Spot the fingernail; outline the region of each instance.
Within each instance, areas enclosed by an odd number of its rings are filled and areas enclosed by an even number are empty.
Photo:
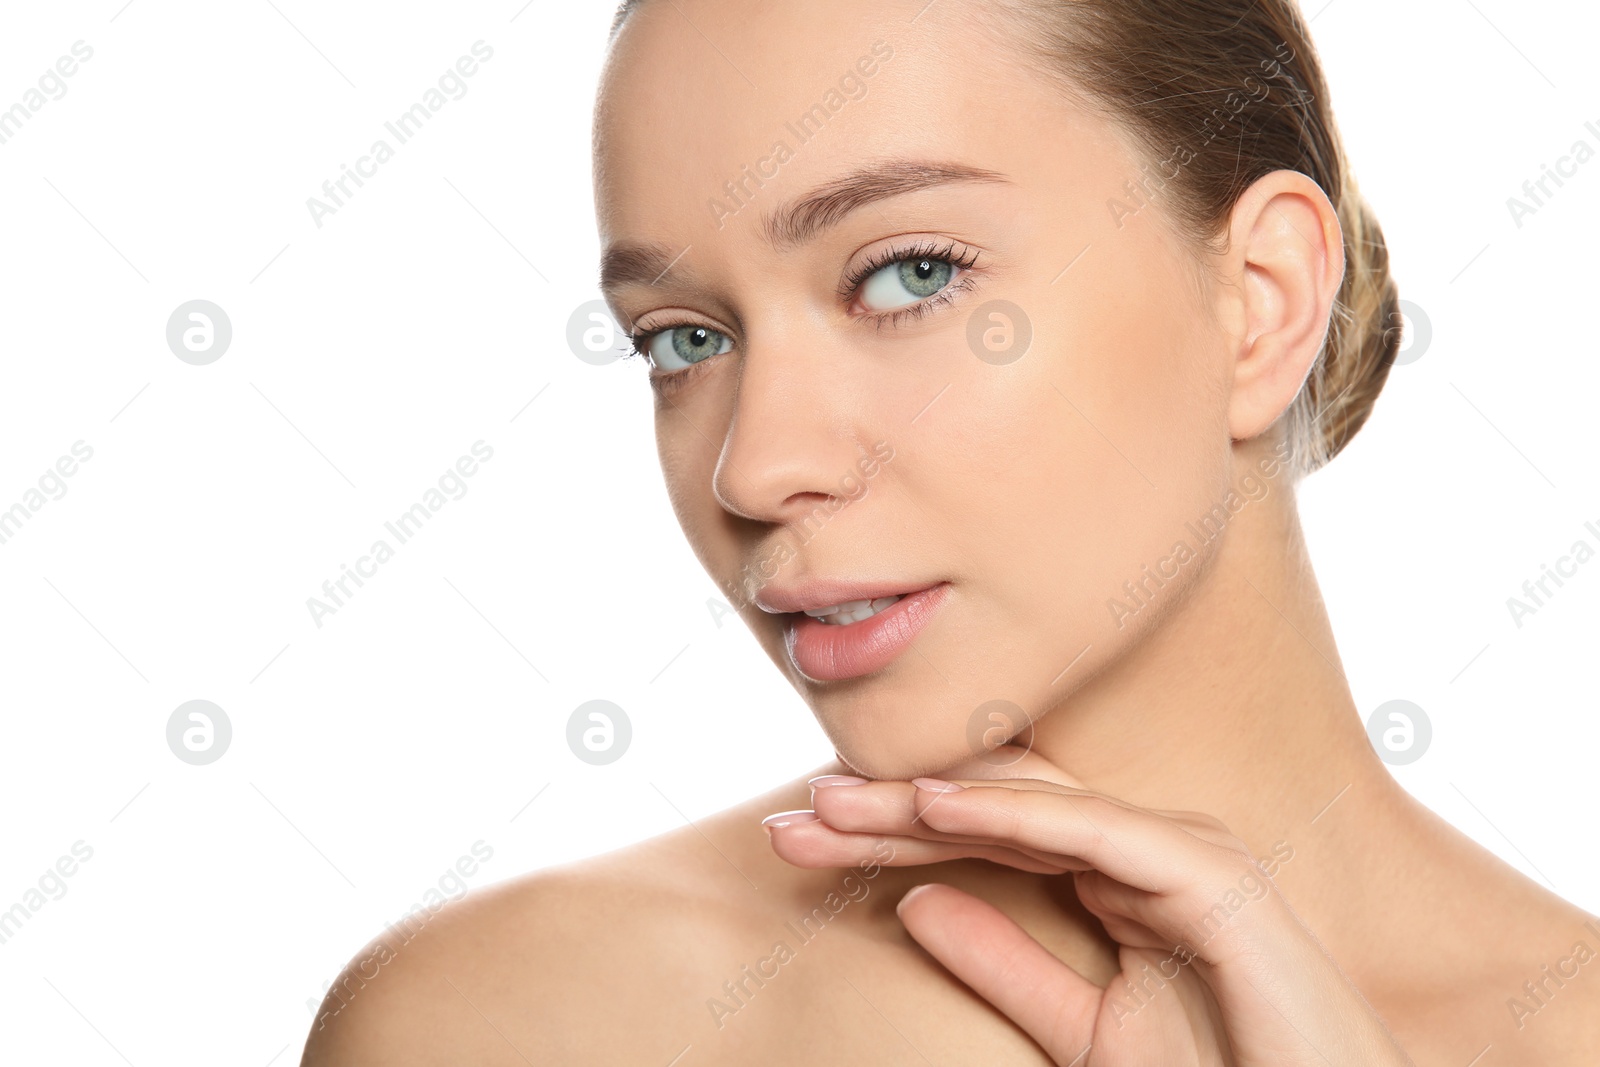
[[[823,775],[811,779],[807,782],[813,790],[819,787],[836,786],[849,786],[867,784],[868,780],[860,777],[845,775]]]
[[[913,784],[919,788],[935,792],[946,793],[960,791],[966,787],[950,782],[933,778],[919,777],[912,780]]]
[[[794,810],[771,814],[762,820],[762,825],[769,830],[804,822],[817,821],[818,817],[813,810]]]
[[[934,883],[923,883],[915,886],[904,894],[896,905],[897,915],[912,898],[930,887]]]

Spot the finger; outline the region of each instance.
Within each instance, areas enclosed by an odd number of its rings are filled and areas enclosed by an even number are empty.
[[[768,829],[771,845],[780,858],[795,866],[806,868],[829,868],[873,865],[906,866],[944,862],[957,859],[982,859],[1029,872],[1044,874],[1063,874],[1075,868],[1064,865],[1073,861],[1061,858],[1035,855],[990,842],[967,843],[934,841],[904,836],[842,832],[819,820],[807,819]]]
[[[1172,939],[1159,932],[1158,927],[1165,925],[1159,915],[1154,914],[1155,899],[1152,895],[1125,885],[1100,871],[1090,870],[1074,874],[1074,885],[1077,897],[1087,911],[1100,921],[1109,936],[1122,945],[1132,948],[1152,950],[1174,948]]]
[[[1195,948],[1209,964],[1259,958],[1276,937],[1298,938],[1301,926],[1241,843],[1210,843],[1164,816],[1118,805],[1097,794],[1014,789],[990,783],[946,793],[920,787],[915,799],[922,821],[943,832],[986,837],[998,843],[1086,860],[1097,870],[1145,896],[1130,898],[1129,916],[1169,938],[1191,938],[1197,924],[1211,930]],[[1265,901],[1238,916],[1246,901]]]
[[[1153,811],[1117,797],[1090,789],[1077,779],[1067,774],[1040,756],[1037,763],[1025,758],[1010,768],[1010,774],[994,774],[995,768],[987,768],[988,774],[978,774],[971,778],[963,778],[956,772],[966,769],[981,771],[985,769],[981,764],[962,764],[935,779],[965,785],[1005,786],[1013,789],[1050,792],[1067,795],[1091,795],[1133,811],[1146,812]],[[1037,773],[1023,774],[1024,770]]]
[[[913,887],[896,908],[910,935],[953,974],[1033,1037],[1058,1064],[1075,1063],[1090,1042],[1103,990],[1051,954],[1015,922],[988,903],[952,887],[935,883]]]
[[[1065,856],[1012,841],[998,841],[990,834],[962,834],[936,828],[922,819],[917,806],[917,784],[890,780],[850,784],[829,784],[839,780],[833,776],[815,779],[812,801],[815,814],[831,827],[845,832],[902,836],[975,845],[998,843],[1068,870],[1086,869],[1093,865],[1076,856]],[[1111,798],[1036,779],[1016,779],[985,784],[1004,790],[1037,791],[1075,796],[1095,797],[1133,812],[1143,811]]]
[[[812,780],[812,809],[833,825],[850,830],[919,833],[919,813],[915,800],[918,783],[927,779],[866,781],[842,776],[827,775]],[[1147,810],[1106,795],[1041,779],[1014,778],[993,781],[949,779],[959,785],[985,785],[1025,791],[1037,791],[1076,796],[1094,796],[1132,811],[1141,812]]]
[[[1240,957],[1241,952],[1257,953],[1264,942],[1281,946],[1282,921],[1286,916],[1269,878],[1252,875],[1248,870],[1236,883],[1208,898],[1193,892],[1179,895],[1153,894],[1125,884],[1098,870],[1074,874],[1075,891],[1084,908],[1101,921],[1110,935],[1121,943],[1143,947],[1181,947],[1187,952],[1213,963]]]
[[[1206,828],[1225,832],[1229,829],[1221,820],[1207,813],[1189,810],[1145,809],[1154,813],[1159,814],[1186,825],[1192,830],[1199,828]]]
[[[917,787],[907,782],[884,781],[850,785],[828,784],[819,779],[813,789],[813,811],[819,820],[835,830],[853,834],[890,835],[971,846],[992,846],[998,844],[1052,865],[1059,870],[1086,869],[1088,865],[1076,858],[1049,854],[1025,847],[995,841],[988,837],[945,833],[924,824],[918,817],[914,801]],[[1028,785],[1044,789],[1060,789],[1065,787],[1029,780]],[[968,849],[956,855],[990,858],[988,851],[982,853]],[[1026,788],[1019,782],[1006,782],[1007,788]]]
[[[1177,892],[1223,872],[1220,852],[1231,851],[1204,841],[1164,817],[1123,805],[1101,794],[1010,788],[997,784],[980,784],[948,792],[919,787],[912,801],[921,822],[942,833],[989,840],[1019,848],[1082,859],[1128,885],[1151,892]]]
[[[1146,809],[1153,813],[1163,816],[1177,823],[1194,836],[1209,842],[1230,847],[1248,850],[1242,841],[1228,829],[1222,821],[1206,813],[1186,810]]]

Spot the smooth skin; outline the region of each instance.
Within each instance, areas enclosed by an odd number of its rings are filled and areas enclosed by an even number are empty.
[[[1107,208],[1144,159],[1117,126],[1026,66],[977,3],[647,0],[615,40],[596,113],[596,208],[603,248],[658,246],[661,267],[605,289],[618,320],[648,343],[667,327],[702,326],[728,341],[705,360],[653,373],[661,469],[684,534],[711,577],[737,595],[764,561],[784,557],[773,583],[835,578],[951,583],[942,606],[910,649],[872,676],[819,683],[789,661],[780,617],[729,595],[767,653],[811,707],[840,757],[814,774],[869,779],[856,785],[800,780],[641,845],[499,883],[448,906],[379,968],[348,968],[312,1030],[305,1065],[499,1063],[1265,1064],[1572,1065],[1600,1063],[1600,959],[1555,986],[1540,969],[1600,948],[1584,913],[1490,854],[1409,797],[1372,750],[1342,668],[1284,472],[1269,476],[1288,408],[1321,347],[1344,261],[1339,228],[1325,194],[1304,175],[1281,170],[1255,182],[1226,219],[1223,251],[1202,252],[1180,234],[1159,200],[1120,220]],[[932,243],[969,259],[921,310],[845,281],[878,258]],[[1011,363],[978,359],[967,337],[972,314],[991,299],[1015,304],[1032,324],[1032,346]],[[870,54],[876,41],[893,52],[803,145],[787,128]],[[976,710],[997,699],[1026,710],[1025,753],[969,741]],[[820,531],[806,525],[880,440],[894,455]],[[707,206],[782,138],[792,152],[735,211]],[[1122,587],[1169,560],[1179,539],[1194,550],[1142,605]],[[1232,490],[1248,500],[1210,540],[1189,529]],[[807,213],[808,196],[868,189],[844,179],[886,162],[866,195]],[[1543,979],[1541,1006],[1517,1019],[1507,1003]],[[1186,936],[1221,904],[1226,921],[1206,940]],[[912,783],[923,776],[970,787],[942,793]]]
[[[897,908],[909,931],[937,960],[1031,1035],[1057,1064],[1227,1063],[1253,1067],[1346,1063],[1405,1066],[1412,1063],[1380,1017],[1272,885],[1243,843],[1209,815],[1142,809],[1096,793],[1029,753],[1030,778],[964,784],[920,777],[909,784],[842,777],[818,780],[818,820],[785,820],[774,836],[778,852],[800,864],[862,862],[886,841],[898,854],[926,862],[971,855],[976,842],[989,860],[1043,873],[1072,873],[1077,897],[1119,944],[1120,973],[1102,988],[1053,956],[1002,912],[968,893],[939,884],[920,885]]]

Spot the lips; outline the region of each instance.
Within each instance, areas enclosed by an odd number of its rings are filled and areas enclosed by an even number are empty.
[[[758,601],[768,612],[782,604],[799,605],[786,614],[784,634],[786,649],[798,672],[817,682],[835,681],[872,674],[888,666],[912,644],[947,598],[949,582],[942,582],[919,590],[896,589],[858,585],[818,585],[800,590],[764,591]],[[868,618],[842,625],[824,622],[803,612],[849,602],[898,595],[900,599]]]
[[[934,583],[912,584],[904,582],[860,582],[844,580],[819,579],[790,586],[765,586],[755,598],[756,605],[769,613],[778,614],[810,611],[857,601],[871,601],[890,596],[904,596],[931,588]]]

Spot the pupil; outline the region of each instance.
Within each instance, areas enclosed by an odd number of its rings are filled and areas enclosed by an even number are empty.
[[[691,335],[692,343],[695,347],[703,346],[706,342],[707,332],[705,328],[696,328]]]
[[[918,263],[915,268],[915,272],[919,278],[926,280],[933,272],[933,266],[931,262],[924,259]]]

